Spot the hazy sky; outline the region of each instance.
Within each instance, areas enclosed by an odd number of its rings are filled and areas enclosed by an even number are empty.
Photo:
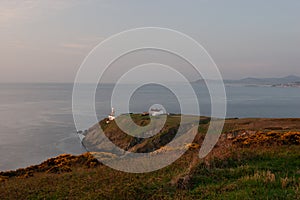
[[[111,0],[103,1],[86,0],[82,1],[60,0],[55,1],[51,0],[38,1],[30,0],[0,0],[0,82],[72,82],[79,67],[84,58],[93,47],[104,39],[114,34],[127,29],[148,26],[156,26],[174,29],[187,34],[194,38],[208,50],[226,79],[236,79],[250,76],[265,77],[293,75],[300,75],[300,0],[253,0],[249,1],[237,0],[197,0],[193,1],[157,0],[123,0],[115,1]]]

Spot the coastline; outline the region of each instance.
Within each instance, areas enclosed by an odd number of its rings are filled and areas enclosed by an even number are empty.
[[[106,159],[115,159],[111,154],[99,154],[99,152],[91,152],[76,156],[65,154],[47,160],[38,165],[12,171],[0,172],[0,199],[43,199],[47,198],[60,199],[70,198],[75,199],[155,199],[159,198],[170,199],[201,199],[205,198],[214,199],[221,199],[225,197],[229,199],[246,197],[251,199],[256,198],[285,198],[287,194],[291,199],[297,199],[300,194],[298,189],[300,185],[300,173],[299,169],[300,163],[300,118],[280,119],[252,118],[236,119],[238,118],[227,119],[222,133],[218,142],[208,156],[203,159],[199,159],[198,154],[205,135],[205,131],[209,122],[208,118],[201,118],[205,120],[199,126],[198,132],[193,143],[182,145],[186,150],[185,154],[172,164],[155,172],[135,174],[127,173],[112,169],[102,164],[96,156],[106,156]],[[120,134],[119,138],[110,139],[118,144],[126,146],[130,141],[121,137],[122,133],[114,127],[114,122],[106,126],[106,131],[114,130],[114,134]],[[172,153],[173,149],[166,149],[163,144],[169,139],[158,133],[160,143],[156,143],[157,153]],[[151,151],[147,139],[128,150],[138,152]],[[135,114],[134,118],[136,123],[145,123],[146,118],[141,118]],[[170,130],[169,135],[173,127],[168,127],[165,131]],[[123,142],[116,141],[123,138]],[[258,194],[251,191],[260,191]],[[106,124],[104,119],[98,123],[102,122]],[[88,130],[87,139],[89,134]]]
[[[231,135],[228,138],[233,139],[238,136],[247,134],[249,137],[249,134],[247,133],[256,134],[260,131],[273,131],[282,132],[282,133],[291,131],[296,132],[300,131],[300,118],[225,118],[226,123],[221,137],[224,137],[224,135]],[[83,131],[78,131],[77,134],[79,138],[80,142],[82,146],[88,154],[90,152],[83,141],[86,136],[92,128],[91,128]],[[32,166],[30,166],[23,168],[19,168],[15,170],[9,170],[1,171],[0,174],[8,171],[14,171],[23,170],[32,167]],[[232,127],[232,123],[235,123],[240,120],[239,125],[235,125],[234,130],[228,130],[227,125]],[[55,157],[51,157],[46,160],[53,159],[58,157],[66,155],[75,156],[70,154],[62,154]],[[101,125],[101,122],[108,120],[105,118],[98,123]],[[200,118],[206,119],[210,119],[208,117],[202,116]],[[171,114],[177,117],[181,114]],[[141,115],[143,114],[136,113],[135,115]],[[86,155],[85,154],[77,155],[79,156]],[[33,166],[37,166],[40,164],[37,164]]]

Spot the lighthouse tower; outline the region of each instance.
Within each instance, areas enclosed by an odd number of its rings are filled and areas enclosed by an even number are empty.
[[[115,118],[115,112],[113,107],[111,110],[111,113],[108,117],[109,121],[113,121]]]

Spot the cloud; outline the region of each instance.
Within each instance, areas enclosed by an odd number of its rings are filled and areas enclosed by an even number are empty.
[[[1,0],[0,5],[0,25],[5,25],[9,24],[13,22],[18,22],[31,21],[37,19],[39,19],[39,16],[44,16],[48,14],[53,14],[53,12],[59,12],[65,9],[72,7],[76,5],[80,2],[79,0],[67,1],[68,0],[53,1],[47,0],[43,1],[33,0]]]
[[[83,37],[74,39],[73,42],[71,42],[63,43],[59,46],[67,48],[79,49],[92,48],[90,47],[95,46],[99,43],[105,39],[105,37],[95,36],[86,36],[88,37]]]
[[[23,19],[27,17],[27,12],[34,9],[36,5],[32,2],[34,1],[30,1],[24,0],[26,1],[22,1],[16,2],[18,1],[2,0],[0,4],[0,22],[3,23],[8,22],[11,20],[23,18]]]
[[[64,52],[67,53],[84,54],[88,53],[88,52],[106,38],[98,36],[85,36],[87,37],[76,38],[74,39],[70,42],[64,42],[59,45],[60,48],[61,46],[64,50],[60,49]]]
[[[61,44],[61,47],[67,48],[78,49],[84,49],[89,47],[89,45],[85,44],[71,43],[65,43]]]

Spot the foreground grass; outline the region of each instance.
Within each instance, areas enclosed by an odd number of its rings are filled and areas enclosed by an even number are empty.
[[[116,171],[102,165],[90,168],[82,166],[73,166],[71,172],[63,172],[59,174],[47,173],[35,173],[33,177],[25,178],[20,178],[14,177],[0,183],[0,199],[300,199],[300,193],[299,189],[300,185],[300,147],[296,145],[290,146],[262,147],[254,149],[248,148],[231,149],[230,156],[222,159],[218,158],[213,158],[207,162],[199,162],[191,173],[191,178],[186,188],[181,188],[177,185],[172,184],[172,180],[186,173],[189,163],[196,151],[190,151],[182,158],[170,166],[152,173],[142,174],[130,174]]]
[[[189,193],[192,197],[207,199],[300,199],[300,150],[299,146],[290,146],[291,147],[263,148],[257,150],[259,151],[254,151],[250,149],[245,149],[235,153],[229,158],[225,160],[214,159],[211,163],[211,169],[207,169],[204,165],[199,165],[193,177],[194,187]]]
[[[155,172],[140,174],[130,174],[114,170],[101,164],[89,153],[78,156],[62,155],[56,158],[51,158],[39,165],[15,171],[5,172],[0,172],[0,199],[110,199],[250,199],[300,199],[300,119],[228,119],[225,124],[223,133],[212,152],[203,161],[198,158],[199,148],[203,141],[210,119],[204,117],[199,124],[198,134],[195,138],[194,143],[186,145],[189,149],[183,156],[171,165]],[[111,141],[121,147],[127,147],[134,152],[149,152],[152,148],[161,149],[172,139],[180,121],[180,115],[172,115],[167,118],[166,124],[160,133],[146,140],[139,142],[125,134],[112,122],[108,124],[103,120],[100,124]],[[143,126],[149,123],[149,117],[135,114],[131,116],[137,125]],[[98,138],[90,137],[92,143]],[[93,128],[90,132],[92,137]],[[95,148],[99,147],[97,142]],[[100,147],[104,146],[99,142]]]

